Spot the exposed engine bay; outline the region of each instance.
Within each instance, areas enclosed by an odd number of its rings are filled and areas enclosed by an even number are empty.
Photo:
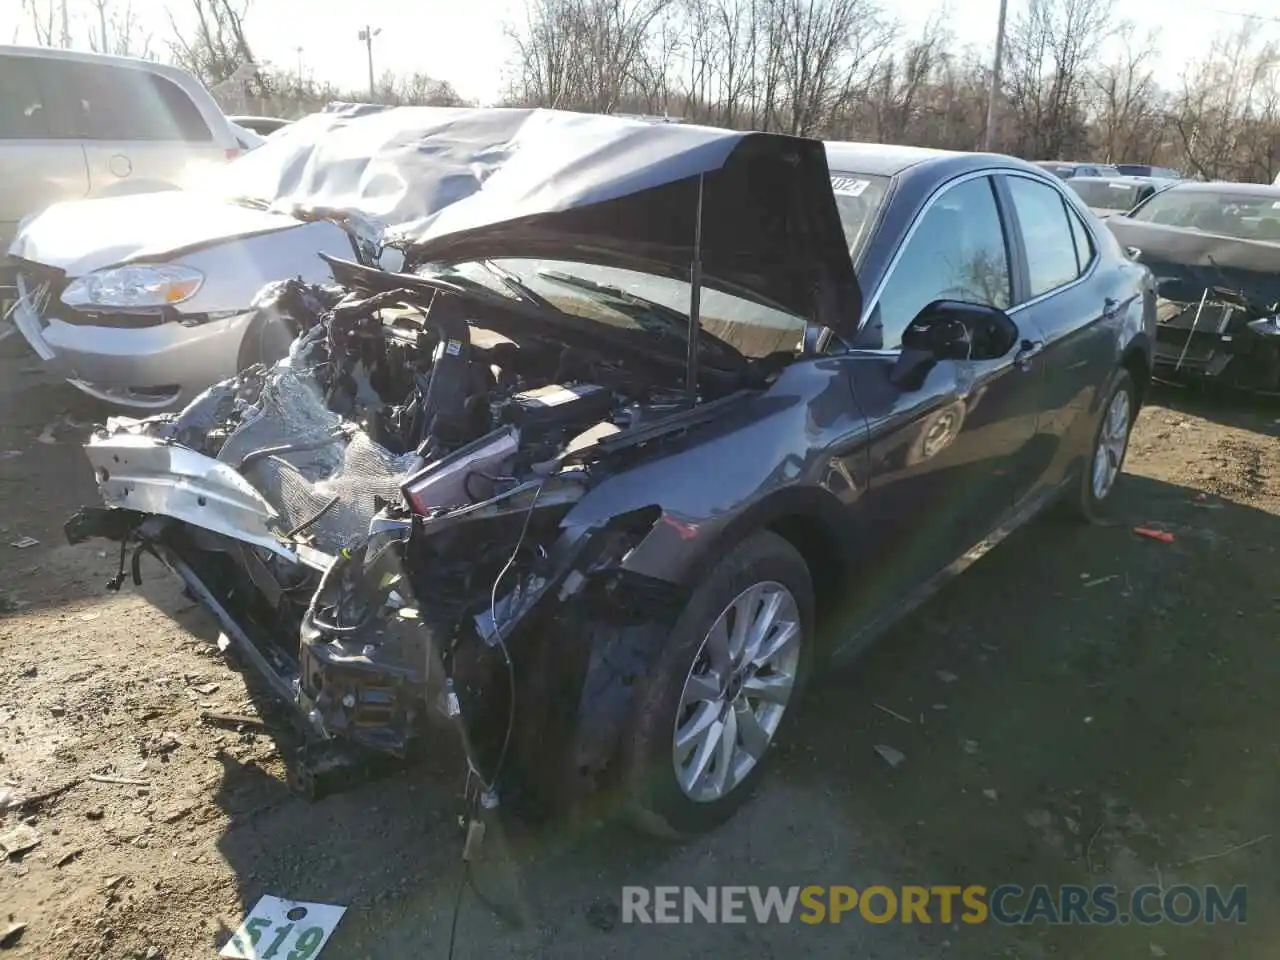
[[[471,763],[491,782],[506,761],[515,719],[511,632],[554,618],[581,592],[574,628],[590,624],[593,587],[616,589],[619,559],[654,525],[657,509],[616,518],[597,531],[566,533],[560,522],[599,477],[730,407],[765,383],[787,357],[701,370],[696,404],[683,383],[685,353],[630,348],[605,329],[594,340],[562,325],[571,318],[431,278],[413,278],[335,261],[342,285],[320,288],[289,280],[264,289],[255,308],[261,323],[283,323],[295,337],[287,357],[271,367],[258,365],[208,390],[177,415],[111,420],[86,445],[107,508],[86,508],[67,525],[71,541],[102,535],[121,542],[121,584],[131,544],[135,581],[141,552],[153,552],[180,576],[270,681],[279,697],[298,705],[316,736],[404,756],[427,718],[455,720],[465,713]],[[605,617],[612,629],[661,630],[679,608],[671,589],[632,578]]]
[[[1280,303],[1256,303],[1246,291],[1213,285],[1190,291],[1182,278],[1164,280],[1160,284],[1156,353],[1157,369],[1163,376],[1181,378],[1207,377],[1219,379],[1255,393],[1280,394]]]

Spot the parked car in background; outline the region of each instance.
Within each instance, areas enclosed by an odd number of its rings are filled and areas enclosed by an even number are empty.
[[[1057,179],[1013,158],[850,143],[566,113],[507,109],[458,111],[412,139],[415,190],[450,201],[401,232],[407,274],[334,261],[334,287],[278,283],[259,303],[298,333],[286,362],[216,385],[177,416],[114,422],[85,444],[103,500],[67,523],[68,538],[105,537],[163,557],[310,732],[315,770],[335,770],[335,759],[458,735],[490,808],[564,810],[595,789],[617,796],[640,828],[677,839],[723,823],[752,792],[812,677],[830,655],[851,655],[1021,523],[1056,501],[1092,518],[1111,500],[1148,377],[1154,300],[1149,277]]]
[[[1181,173],[1173,168],[1145,164],[1125,163],[1116,163],[1116,167],[1124,175],[1155,178],[1169,180],[1177,180],[1182,179]]]
[[[288,343],[271,341],[271,332],[248,330],[253,298],[267,282],[294,277],[320,283],[330,275],[319,255],[352,256],[358,246],[368,259],[397,264],[395,250],[380,250],[386,232],[429,216],[456,191],[475,187],[473,175],[427,189],[416,183],[416,169],[427,161],[414,150],[422,132],[458,114],[450,108],[412,107],[390,108],[362,105],[312,114],[266,138],[261,145],[184,190],[58,203],[26,222],[9,250],[17,269],[18,300],[13,320],[36,354],[77,387],[102,401],[142,410],[170,408],[260,358],[275,359]]]
[[[1035,165],[1065,180],[1078,176],[1105,177],[1115,177],[1122,176],[1121,171],[1112,165],[1106,164],[1068,162],[1064,161],[1036,161]]]
[[[1113,177],[1097,177],[1075,176],[1065,180],[1068,185],[1098,217],[1106,217],[1132,209],[1160,190],[1178,181],[1129,176]]]
[[[254,116],[230,116],[230,120],[239,126],[255,132],[260,136],[266,137],[287,126],[291,121],[281,118]]]
[[[1155,276],[1160,299],[1155,358],[1155,373],[1167,379],[1191,379],[1205,377],[1256,393],[1280,393],[1280,200],[1280,186],[1182,181],[1158,192],[1132,211],[1107,219],[1108,228]]]
[[[70,199],[170,189],[221,166],[244,150],[234,130],[209,93],[192,74],[179,68],[145,60],[47,48],[0,45],[0,251],[7,248],[21,220],[53,203]],[[6,269],[0,283],[0,302],[12,296],[12,272]]]

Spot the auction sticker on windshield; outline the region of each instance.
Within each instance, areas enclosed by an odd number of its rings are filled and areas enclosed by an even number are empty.
[[[834,193],[838,195],[857,197],[861,195],[871,183],[867,180],[851,177],[831,177],[831,185]]]
[[[264,894],[236,932],[220,952],[219,956],[241,960],[314,960],[335,929],[345,912],[345,907],[289,900]]]

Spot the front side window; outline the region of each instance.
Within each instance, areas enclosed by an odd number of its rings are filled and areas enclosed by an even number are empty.
[[[1068,207],[1068,217],[1072,229],[1079,273],[1083,274],[1093,260],[1095,253],[1094,242],[1080,217]]]
[[[881,330],[880,346],[891,349],[901,346],[901,333],[927,304],[943,298],[983,304],[1005,309],[1010,306],[1011,288],[1009,258],[998,207],[990,178],[982,177],[954,185],[937,198],[923,215],[884,284],[870,321]]]
[[[1026,249],[1031,298],[1037,297],[1075,280],[1081,273],[1077,250],[1077,244],[1064,200],[1058,192],[1048,185],[1023,177],[1010,176],[1007,180]]]
[[[0,56],[0,140],[44,139],[50,136],[50,122],[48,108],[42,95],[35,70],[31,66],[34,61],[25,57]]]

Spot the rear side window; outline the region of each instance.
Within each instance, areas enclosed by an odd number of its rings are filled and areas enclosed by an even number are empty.
[[[1067,212],[1074,238],[1078,270],[1078,274],[1083,274],[1093,259],[1095,250],[1093,241],[1087,229],[1080,218],[1069,207]]]
[[[115,141],[165,141],[210,142],[213,138],[198,109],[182,89],[170,81],[144,70],[79,63],[45,61],[50,73],[45,85],[55,84],[65,98],[67,115],[85,139]]]
[[[0,140],[44,139],[50,136],[50,121],[49,110],[41,93],[33,59],[24,57],[0,56]]]
[[[1050,186],[1024,177],[1010,176],[1007,180],[1024,241],[1029,273],[1031,298],[1038,297],[1076,279],[1081,273],[1075,228],[1062,196]]]

